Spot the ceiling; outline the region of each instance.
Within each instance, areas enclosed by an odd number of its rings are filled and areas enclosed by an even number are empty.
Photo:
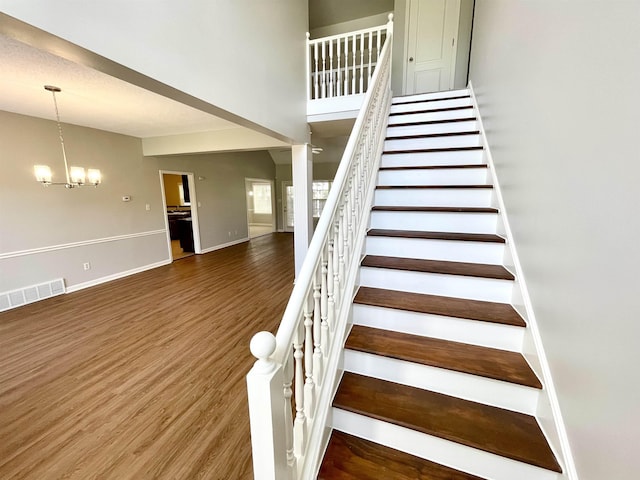
[[[35,48],[4,35],[0,35],[0,63],[2,70],[0,77],[0,110],[47,119],[56,120],[52,94],[42,88],[47,84],[60,87],[63,91],[56,94],[61,122],[94,128],[142,138],[238,128],[236,124],[154,93],[98,71]]]
[[[276,163],[291,163],[290,149],[282,142],[250,129],[137,86],[97,70],[26,44],[6,35],[0,34],[0,110],[51,120],[55,120],[55,111],[52,94],[44,89],[44,85],[54,85],[62,89],[56,96],[61,122],[108,131],[154,141],[166,137],[193,134],[205,132],[227,136],[233,128],[234,134],[256,139],[252,144],[261,144],[270,151]],[[312,143],[324,150],[320,155],[314,155],[314,162],[339,162],[355,118],[341,121],[315,123],[310,126],[313,132]]]

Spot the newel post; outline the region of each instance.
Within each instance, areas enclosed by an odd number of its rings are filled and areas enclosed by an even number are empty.
[[[288,466],[286,452],[286,439],[284,413],[284,376],[282,367],[274,362],[271,358],[276,348],[276,339],[270,332],[258,332],[252,339],[250,343],[251,353],[258,359],[247,375],[247,384],[254,477],[255,480],[278,480],[291,478],[291,470]]]

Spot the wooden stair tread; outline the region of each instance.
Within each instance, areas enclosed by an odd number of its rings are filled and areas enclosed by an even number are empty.
[[[487,278],[506,280],[515,280],[513,274],[500,265],[481,264],[462,262],[457,262],[434,260],[368,255],[363,260],[361,265],[367,267],[371,267],[430,273],[456,275]]]
[[[475,135],[479,135],[479,130],[472,131],[450,132],[433,133],[427,134],[408,135],[400,136],[387,136],[384,140],[406,140],[419,139],[430,138],[447,137],[462,136]]]
[[[473,109],[473,106],[459,106],[457,107],[446,107],[433,109],[429,109],[417,111],[397,112],[389,113],[389,116],[408,115],[418,114],[431,113],[443,112],[448,111],[452,111],[468,109]]]
[[[382,154],[405,154],[428,153],[448,152],[463,151],[483,150],[483,146],[465,146],[463,147],[452,147],[430,148],[417,149],[401,150],[385,150]]]
[[[416,293],[398,291],[368,287],[360,287],[354,299],[354,303],[379,307],[398,309],[420,313],[468,319],[521,327],[527,326],[523,319],[512,306],[508,304]]]
[[[358,351],[460,372],[540,389],[542,385],[521,353],[445,340],[379,329],[354,324],[346,343],[345,348]]]
[[[446,123],[450,123],[472,121],[477,121],[477,117],[459,117],[461,118],[435,120],[423,121],[407,122],[392,124],[388,124],[387,128],[398,127],[410,126],[425,125],[430,125]]]
[[[562,472],[559,465],[534,417],[524,414],[477,403],[446,395],[347,372],[345,372],[333,402],[334,407],[381,420],[519,461],[557,472]]]
[[[375,189],[492,189],[494,185],[488,184],[473,184],[469,185],[377,185]]]
[[[459,96],[455,96],[439,98],[425,99],[419,100],[415,100],[404,102],[400,102],[394,101],[398,98],[404,98],[401,96],[397,96],[392,99],[392,105],[404,105],[420,103],[424,103],[440,101],[456,100],[459,99],[471,98],[470,95],[461,95]],[[405,97],[412,96],[413,95],[409,95]]]
[[[372,210],[379,211],[398,211],[437,212],[478,213],[498,213],[498,209],[489,207],[457,207],[423,206],[379,206],[372,206]]]
[[[484,242],[493,243],[505,243],[505,239],[497,235],[493,234],[466,233],[450,232],[416,231],[398,230],[372,229],[367,232],[367,236],[378,236],[400,238],[415,238],[424,239],[443,240],[466,241]]]
[[[378,480],[382,479],[395,480],[483,480],[483,479],[382,445],[338,431],[334,430],[331,435],[329,442],[318,476],[318,480]]]
[[[403,166],[383,167],[379,167],[380,171],[407,170],[430,170],[453,169],[475,169],[488,168],[488,164],[460,164],[456,165],[427,165]]]

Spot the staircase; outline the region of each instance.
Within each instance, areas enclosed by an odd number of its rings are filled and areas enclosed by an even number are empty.
[[[387,132],[359,277],[359,288],[353,303],[353,325],[344,348],[344,372],[333,401],[330,423],[333,429],[319,473],[318,479],[428,479],[547,480],[564,478],[558,462],[534,416],[543,386],[521,353],[526,323],[511,305],[515,276],[503,266],[506,244],[500,232],[501,221],[484,156],[470,95],[467,90],[396,98],[392,101]]]

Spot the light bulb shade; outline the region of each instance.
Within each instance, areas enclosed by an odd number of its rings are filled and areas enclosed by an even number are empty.
[[[51,183],[52,178],[52,174],[51,170],[48,166],[44,165],[34,165],[34,171],[37,181],[43,183]]]
[[[92,185],[96,186],[101,183],[101,173],[99,169],[91,169],[91,168],[87,170],[88,182],[91,186]]]
[[[85,183],[85,172],[84,168],[80,167],[71,166],[70,169],[69,175],[72,183],[81,185]]]

